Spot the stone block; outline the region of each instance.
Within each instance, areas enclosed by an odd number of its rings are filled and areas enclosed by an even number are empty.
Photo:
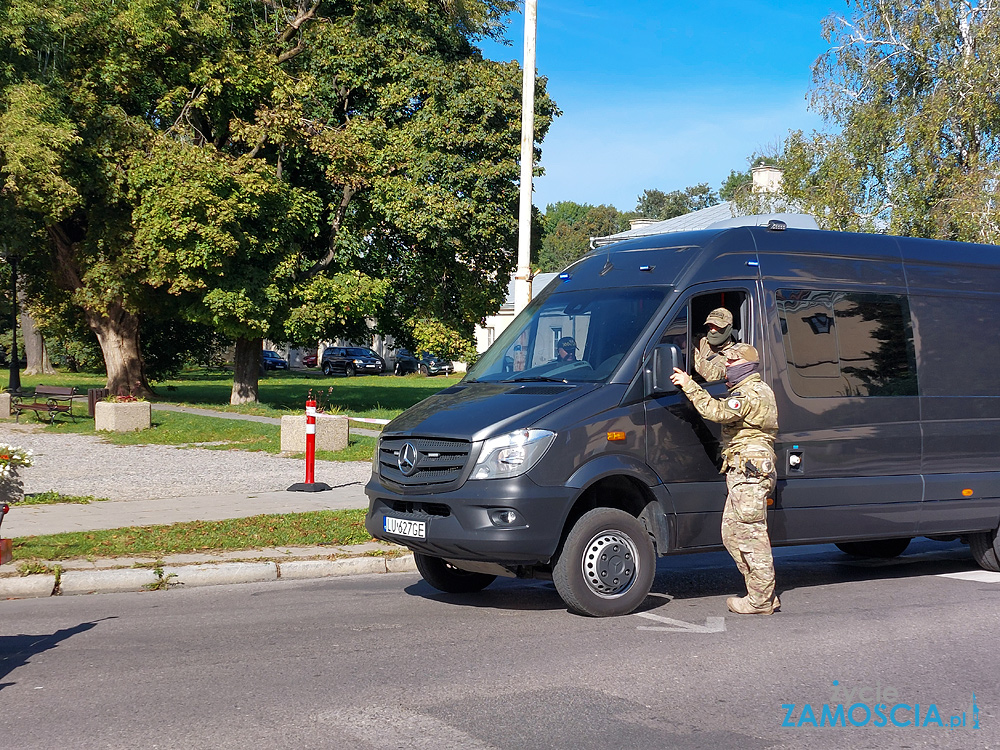
[[[134,402],[114,402],[100,401],[95,404],[95,430],[101,431],[127,432],[151,428],[151,402],[140,401]]]
[[[273,581],[278,578],[277,565],[273,562],[247,562],[245,563],[225,563],[221,564],[209,563],[186,566],[164,567],[164,575],[169,577],[169,587],[180,586],[189,587]]]
[[[0,578],[0,599],[14,599],[48,597],[52,595],[55,585],[55,576],[51,574],[37,574],[28,576],[4,577]]]
[[[349,438],[349,423],[347,417],[332,415],[321,415],[317,417],[316,432],[316,449],[326,451],[338,451],[343,450],[347,447]],[[306,440],[306,415],[286,415],[281,417],[281,430],[280,447],[282,452],[295,453],[304,453]]]
[[[0,393],[0,419],[7,419],[12,416],[10,407],[11,405],[11,394],[7,393]]]
[[[280,563],[281,579],[297,580],[346,575],[385,573],[385,564],[382,558],[374,557],[362,557],[331,560],[299,560]]]
[[[60,580],[60,591],[62,595],[74,595],[96,593],[131,592],[142,591],[156,583],[156,577],[152,569],[122,569],[109,571],[63,571]]]

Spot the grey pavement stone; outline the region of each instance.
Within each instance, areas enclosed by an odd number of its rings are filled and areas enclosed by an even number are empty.
[[[384,559],[380,557],[357,557],[333,560],[300,560],[279,563],[281,579],[303,579],[360,574],[379,573],[386,573],[386,564]]]
[[[275,580],[279,577],[276,564],[272,562],[231,562],[218,564],[214,563],[172,567],[163,566],[164,578],[170,578],[169,585],[182,585],[186,587],[258,582]]]
[[[0,578],[0,599],[11,599],[47,597],[52,595],[55,584],[55,575],[40,574],[21,577],[10,577]]]
[[[72,595],[96,593],[131,592],[144,590],[147,586],[156,583],[156,578],[152,569],[122,569],[106,571],[65,571],[60,578],[60,594],[65,595]]]

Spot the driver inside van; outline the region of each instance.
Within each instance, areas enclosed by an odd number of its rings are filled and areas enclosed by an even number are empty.
[[[577,347],[574,337],[563,337],[558,340],[557,345],[557,363],[568,363],[577,361],[576,353]]]
[[[737,343],[733,334],[733,315],[728,309],[721,307],[711,311],[707,317],[705,323],[707,327],[706,335],[702,338],[694,352],[694,369],[707,382],[717,382],[726,378],[726,353]]]

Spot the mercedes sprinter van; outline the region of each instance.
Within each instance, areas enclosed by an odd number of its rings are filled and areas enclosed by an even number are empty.
[[[710,309],[726,307],[734,316],[734,333],[760,351],[761,375],[776,394],[779,419],[777,488],[768,511],[768,528],[774,546],[833,542],[850,554],[888,557],[901,553],[914,536],[966,540],[980,565],[997,571],[1000,543],[1000,247],[792,228],[774,220],[767,226],[745,226],[643,237],[598,248],[566,269],[509,326],[460,382],[410,408],[386,426],[379,440],[367,493],[370,503],[365,525],[373,537],[409,546],[427,583],[447,592],[473,592],[488,586],[499,575],[550,578],[571,610],[599,617],[632,612],[649,593],[657,556],[722,548],[720,526],[727,488],[720,467],[719,426],[703,420],[668,379],[674,364],[693,374],[692,359]],[[575,360],[559,360],[555,344],[568,336],[576,342]],[[725,382],[703,384],[716,397],[726,393]]]

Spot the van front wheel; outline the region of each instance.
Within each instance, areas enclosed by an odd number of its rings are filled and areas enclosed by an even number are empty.
[[[442,559],[414,552],[414,561],[418,571],[427,583],[438,590],[448,593],[470,593],[477,592],[488,586],[496,579],[496,575],[466,571],[452,565]]]
[[[598,508],[585,514],[572,528],[553,571],[553,581],[559,594],[570,609],[578,613],[598,617],[616,616],[630,613],[644,601],[651,587],[655,571],[655,551],[646,530],[636,518],[623,511],[610,508]]]

